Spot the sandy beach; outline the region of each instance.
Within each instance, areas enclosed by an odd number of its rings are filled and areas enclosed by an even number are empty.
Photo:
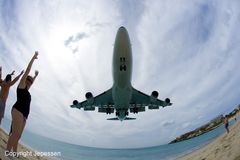
[[[223,133],[222,135],[215,139],[211,142],[203,147],[189,154],[178,159],[179,160],[240,160],[240,120],[238,120],[238,122],[234,124],[230,127],[230,133]],[[9,158],[4,156],[5,154],[5,149],[7,141],[8,136],[0,127],[0,159],[3,160],[47,160],[51,159],[49,157],[29,156],[26,157],[20,156],[20,158]],[[33,150],[32,150],[27,147],[20,144],[19,143],[18,151],[21,152],[33,152]]]
[[[234,125],[230,127],[230,131],[229,133],[225,133],[220,136],[205,146],[185,156],[178,159],[179,160],[240,160],[240,122],[238,119],[238,122],[234,124]]]
[[[33,155],[35,156],[29,156],[23,157],[25,156],[21,156],[18,158],[6,157],[5,154],[5,150],[7,143],[6,145],[8,138],[8,136],[5,131],[0,128],[0,160],[16,160],[14,159],[19,160],[49,160],[49,158],[37,156]],[[19,143],[18,150],[19,152],[30,153],[34,153],[34,151],[28,148],[27,147],[20,144]]]

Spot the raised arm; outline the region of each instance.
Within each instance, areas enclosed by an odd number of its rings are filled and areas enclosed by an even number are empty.
[[[11,86],[15,84],[19,79],[24,72],[24,69],[18,76],[14,78],[15,79],[11,81],[10,84]]]
[[[10,73],[11,76],[14,75],[15,71],[16,70],[12,71],[11,75]]]
[[[35,76],[33,78],[33,82],[34,82],[39,73],[40,72],[36,70],[35,72]]]
[[[22,77],[19,84],[19,88],[25,88],[26,83],[25,85],[25,83],[26,79],[29,74],[33,63],[35,59],[37,59],[38,54],[37,50],[34,55],[30,61],[25,72]]]
[[[0,65],[0,84],[2,81],[2,67]]]
[[[1,85],[2,83],[2,67],[0,65],[0,86],[3,86]]]
[[[35,80],[39,73],[36,69],[35,74],[33,78],[32,84],[33,84]],[[28,87],[30,88],[28,89],[30,89],[32,85]]]

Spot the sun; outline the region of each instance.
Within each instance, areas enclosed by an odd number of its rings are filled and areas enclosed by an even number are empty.
[[[42,42],[44,45],[44,49],[47,54],[46,56],[51,63],[57,63],[55,64],[63,63],[67,61],[70,62],[72,59],[74,55],[76,59],[76,56],[78,56],[73,54],[76,53],[80,50],[82,53],[88,47],[89,41],[85,40],[77,41],[73,41],[76,36],[77,35],[82,32],[87,34],[89,29],[87,27],[80,24],[77,25],[73,23],[74,24],[62,24],[56,23],[51,25],[47,32],[47,38]],[[67,44],[66,41],[70,40],[71,42]]]

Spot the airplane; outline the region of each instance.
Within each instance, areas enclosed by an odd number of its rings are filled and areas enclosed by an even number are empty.
[[[144,112],[147,105],[149,109],[159,109],[159,105],[160,106],[164,107],[173,105],[168,97],[164,101],[159,99],[158,98],[158,91],[153,91],[150,96],[134,88],[131,83],[132,73],[132,53],[130,41],[128,33],[125,27],[121,26],[118,30],[115,40],[113,52],[113,61],[112,65],[113,69],[113,86],[109,89],[101,94],[95,97],[93,95],[90,91],[85,94],[86,100],[80,103],[76,100],[74,100],[72,105],[69,107],[81,109],[82,108],[86,111],[94,111],[96,106],[98,108],[98,112],[103,113],[110,114],[115,112],[116,117],[112,118],[108,118],[107,120],[121,120],[119,121],[128,120],[133,120],[137,118],[128,117],[129,111],[135,114],[139,112]]]

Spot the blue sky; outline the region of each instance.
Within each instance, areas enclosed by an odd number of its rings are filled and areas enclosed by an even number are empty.
[[[25,68],[35,50],[40,51],[39,59],[34,63],[32,75],[35,69],[39,70],[39,76],[31,90],[32,96],[31,111],[26,128],[34,133],[67,142],[81,145],[111,148],[127,148],[155,146],[167,143],[177,136],[201,125],[219,115],[229,113],[239,102],[240,88],[239,86],[240,76],[238,72],[240,55],[240,35],[239,31],[240,17],[239,1],[189,0],[178,1],[156,0],[139,1],[135,0],[100,0],[81,1],[77,0],[63,1],[64,0],[53,1],[41,0],[37,1],[16,1],[0,0],[0,64],[3,68],[3,76],[15,69],[17,74]],[[108,89],[112,86],[112,65],[113,45],[117,30],[122,25],[127,28],[132,43],[133,61],[133,76],[132,83],[134,87],[148,94],[155,90],[159,91],[159,99],[171,98],[174,106],[154,111],[150,111],[130,116],[138,119],[134,121],[117,122],[105,120],[115,115],[108,115],[95,112],[86,112],[68,107],[74,99],[85,100],[85,93],[90,90],[95,96]],[[11,119],[10,110],[16,99],[16,85],[11,90],[7,104],[6,117]]]

